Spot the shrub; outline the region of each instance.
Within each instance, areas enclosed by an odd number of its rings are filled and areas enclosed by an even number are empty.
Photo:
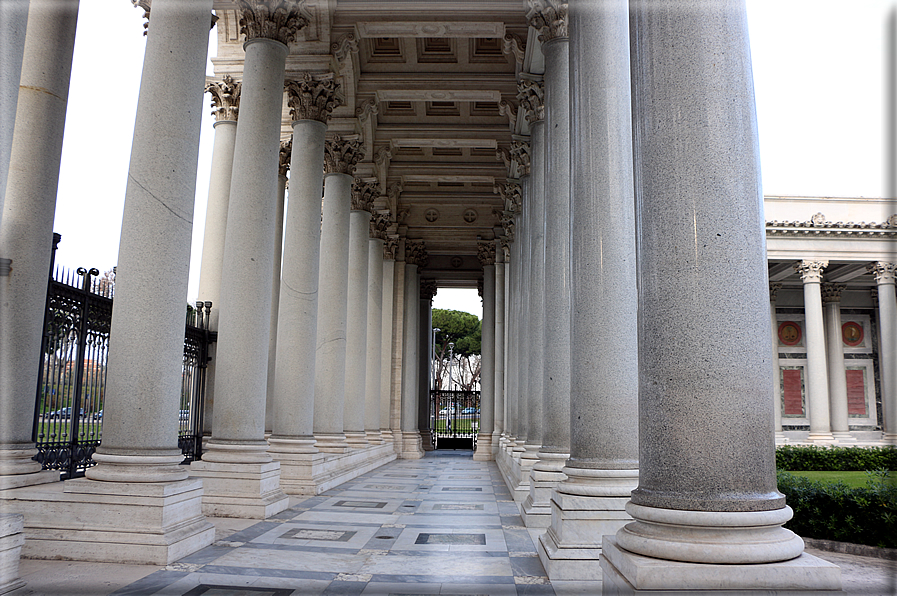
[[[792,446],[787,445],[776,448],[776,466],[778,470],[795,471],[832,471],[897,470],[897,448],[891,447],[842,447]]]
[[[779,491],[785,495],[787,503],[794,511],[794,517],[784,526],[801,536],[888,548],[897,548],[897,488],[890,486],[885,482],[889,472],[882,470],[869,472],[868,488],[849,488],[841,482],[835,484],[818,482],[779,471],[777,477]]]

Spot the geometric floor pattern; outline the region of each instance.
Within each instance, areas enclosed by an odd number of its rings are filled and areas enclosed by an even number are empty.
[[[117,596],[243,596],[342,595],[547,596],[555,594],[538,557],[533,536],[541,532],[527,530],[494,462],[473,462],[471,451],[437,451],[420,460],[397,460],[322,494],[304,500],[280,514],[238,532],[113,593]]]

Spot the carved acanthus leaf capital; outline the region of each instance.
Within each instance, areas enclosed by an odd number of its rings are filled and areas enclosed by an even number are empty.
[[[325,140],[324,168],[326,173],[333,173],[352,174],[357,164],[363,157],[363,149],[361,140],[343,140],[340,135],[335,135],[331,138]]]
[[[374,200],[377,198],[377,189],[376,185],[356,179],[352,183],[351,198],[351,209],[357,211],[365,211],[372,212]]]
[[[841,284],[825,282],[821,284],[822,303],[836,302],[840,302],[842,290],[846,288],[846,284]]]
[[[301,81],[288,81],[285,86],[288,97],[288,103],[292,120],[314,120],[325,123],[330,118],[332,111],[342,103],[337,94],[340,85],[335,80],[332,73],[321,75],[313,75],[305,73]]]
[[[420,240],[412,240],[406,239],[405,244],[405,263],[417,265],[419,269],[426,267],[429,260],[428,254],[426,250],[424,241]]]
[[[213,109],[212,113],[215,117],[216,121],[236,121],[238,117],[240,98],[242,83],[236,81],[229,75],[224,75],[221,82],[214,82],[206,84],[205,91],[212,95],[212,104]]]
[[[484,281],[481,277],[479,280],[478,278],[477,286],[478,296],[482,299],[484,295]]]
[[[480,241],[477,245],[477,256],[483,266],[494,265],[496,256],[496,248],[494,242]]]
[[[432,301],[436,295],[438,290],[437,287],[437,283],[435,279],[427,279],[425,280],[421,280],[420,287],[420,298],[423,300]]]
[[[527,79],[521,79],[518,83],[518,93],[517,97],[519,102],[520,108],[524,110],[526,119],[530,124],[544,120],[544,85],[542,81]]]
[[[528,175],[530,172],[531,161],[530,156],[530,143],[527,141],[517,140],[513,140],[510,147],[510,156],[518,163],[518,175],[522,177]]]
[[[522,194],[522,189],[519,183],[512,180],[502,183],[498,183],[495,187],[502,198],[504,206],[504,211],[508,212],[512,215],[521,212]]]
[[[370,225],[370,238],[377,239],[386,240],[387,236],[387,232],[390,224],[390,215],[389,211],[377,211],[372,214]]]
[[[247,40],[262,38],[274,40],[287,45],[295,40],[299,31],[309,24],[309,20],[300,13],[301,2],[296,0],[237,0],[240,30]]]
[[[399,238],[396,236],[388,236],[385,238],[384,251],[384,260],[395,260],[397,255],[399,244]]]
[[[782,287],[783,284],[778,282],[774,282],[769,284],[769,288],[770,302],[776,301],[777,295],[778,290]]]
[[[867,270],[872,273],[878,285],[889,284],[895,284],[895,277],[897,277],[897,264],[893,263],[879,261],[871,264],[867,265]]]
[[[822,280],[822,272],[828,265],[828,261],[809,261],[805,260],[794,265],[795,270],[800,274],[804,283],[820,283]]]
[[[279,164],[278,171],[280,176],[285,177],[290,168],[290,165],[292,153],[292,140],[282,141],[280,145],[279,158]]]
[[[504,232],[504,236],[509,242],[514,241],[515,237],[516,223],[513,214],[508,211],[502,212],[500,221]]]
[[[527,14],[529,25],[540,31],[539,41],[546,43],[556,38],[568,38],[568,3],[557,0],[527,0],[530,8]]]

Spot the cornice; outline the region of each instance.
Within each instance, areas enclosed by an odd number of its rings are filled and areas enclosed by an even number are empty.
[[[808,221],[781,221],[775,220],[766,222],[766,236],[815,237],[847,237],[854,238],[858,237],[877,238],[897,238],[897,214],[890,216],[887,221],[882,223],[870,222],[829,222],[822,213],[817,213]]]

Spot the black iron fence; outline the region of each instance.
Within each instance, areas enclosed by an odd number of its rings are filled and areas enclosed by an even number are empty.
[[[34,458],[46,469],[60,471],[62,479],[82,476],[87,468],[95,464],[91,457],[101,442],[106,373],[114,287],[114,278],[100,278],[98,269],[55,270],[52,260],[49,280],[32,437],[39,452]],[[205,377],[210,344],[218,335],[207,328],[211,302],[205,302],[187,312],[182,389],[180,408],[179,445],[187,463],[201,456]],[[54,234],[54,260],[59,236]]]
[[[436,449],[451,449],[466,448],[475,449],[480,420],[480,391],[462,391],[430,390],[430,425]]]

